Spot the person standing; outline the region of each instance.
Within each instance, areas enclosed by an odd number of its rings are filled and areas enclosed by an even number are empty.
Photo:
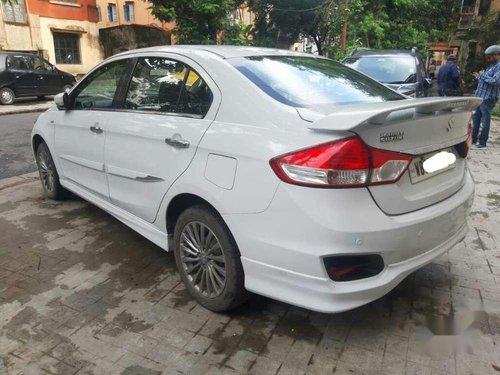
[[[429,77],[433,80],[435,79],[436,67],[434,60],[431,60],[431,62],[428,68]]]
[[[494,45],[489,47],[485,51],[485,55],[486,61],[489,65],[486,70],[472,73],[478,81],[478,87],[474,95],[483,99],[482,104],[478,107],[473,116],[473,124],[472,141],[476,148],[485,148],[489,134],[492,111],[498,101],[500,90],[500,46]]]
[[[446,64],[440,67],[438,74],[438,88],[439,96],[462,96],[461,89],[460,90],[461,85],[460,72],[458,67],[456,64],[456,59],[455,55],[449,55]]]

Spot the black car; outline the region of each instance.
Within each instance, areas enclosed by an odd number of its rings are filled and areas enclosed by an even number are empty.
[[[390,88],[402,94],[414,97],[425,97],[431,95],[432,80],[428,77],[423,58],[421,54],[414,48],[411,50],[381,50],[363,49],[355,51],[348,57],[343,60],[342,63],[363,73],[384,84]]]
[[[12,104],[15,98],[19,97],[36,96],[40,98],[46,95],[54,95],[70,88],[75,84],[76,80],[74,76],[60,70],[41,57],[32,54],[8,52],[0,52],[0,104]]]

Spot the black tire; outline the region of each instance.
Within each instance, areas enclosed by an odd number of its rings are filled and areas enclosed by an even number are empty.
[[[62,187],[59,180],[59,176],[49,149],[46,143],[42,141],[39,145],[36,151],[36,161],[39,173],[41,183],[47,197],[53,200],[63,200],[67,195],[67,190]]]
[[[65,85],[63,88],[63,92],[67,92],[71,90],[73,86],[69,84]]]
[[[7,87],[5,87],[0,89],[0,104],[5,105],[13,104],[15,98],[15,94],[13,90]]]
[[[202,205],[191,207],[182,212],[177,221],[174,232],[174,251],[176,262],[182,281],[192,296],[204,307],[214,312],[227,311],[233,309],[245,302],[248,294],[244,287],[244,273],[240,258],[240,253],[233,237],[220,215],[211,208]],[[189,255],[186,251],[193,250],[192,246],[186,249],[184,234],[189,234],[188,229],[195,229],[197,225],[205,231],[207,237],[201,240],[203,251],[196,258],[204,258],[205,264],[200,259],[200,267],[195,271],[188,272],[195,269],[194,262],[186,262],[181,259],[196,259],[195,256]],[[196,284],[197,279],[202,279],[206,273],[205,285],[212,284],[212,292],[210,296],[210,286],[204,292],[202,281]],[[220,283],[221,268],[225,268],[225,281],[223,287]],[[224,259],[224,265],[220,262],[213,259]],[[190,270],[186,264],[192,265]],[[220,288],[217,292],[217,284]],[[210,239],[210,232],[213,233]],[[215,242],[219,244],[218,248]]]

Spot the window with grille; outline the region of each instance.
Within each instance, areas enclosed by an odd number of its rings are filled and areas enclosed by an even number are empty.
[[[109,23],[110,22],[117,22],[117,16],[116,5],[114,4],[108,4],[107,9],[107,14]]]
[[[80,43],[80,34],[54,32],[53,34],[55,51],[56,61],[57,64],[81,64]]]
[[[132,2],[126,2],[123,7],[124,7],[124,17],[125,21],[129,22],[133,22],[134,20],[134,3]]]
[[[21,23],[26,24],[27,23],[24,0],[17,0],[17,2],[13,0],[8,0],[5,2],[1,1],[3,9],[3,15],[4,21],[10,22]]]

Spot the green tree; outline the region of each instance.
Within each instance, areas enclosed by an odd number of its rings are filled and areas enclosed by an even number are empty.
[[[151,0],[151,11],[154,16],[161,21],[167,22],[176,21],[176,26],[173,31],[180,44],[214,44],[218,42],[218,37],[226,25],[229,13],[242,3],[242,0]]]
[[[446,1],[438,0],[351,0],[349,10],[349,23],[348,42],[361,41],[364,47],[375,48],[406,49],[416,46],[422,52],[427,51],[428,40],[448,40],[450,29],[449,25],[451,17],[456,10],[459,1],[455,0]]]
[[[310,37],[315,41],[319,54],[326,54],[331,57],[340,58],[355,48],[364,47],[374,48],[407,49],[415,46],[423,52],[427,51],[428,40],[447,40],[449,35],[449,22],[460,0],[350,0],[348,10],[348,29],[347,48],[345,52],[340,51],[340,44],[343,22],[344,0],[254,0],[249,3],[257,15],[257,21],[254,29],[255,43],[261,45],[276,45],[280,37],[287,36],[291,42],[297,39],[300,34]]]
[[[337,0],[255,0],[250,2],[250,5],[257,15],[256,19],[256,23],[254,31],[257,44],[269,44],[269,39],[274,39],[275,43],[281,38],[287,39],[291,42],[297,40],[300,35],[309,36],[315,43],[319,54],[324,55],[324,46],[333,42],[339,34],[343,8],[340,4],[343,1]]]

